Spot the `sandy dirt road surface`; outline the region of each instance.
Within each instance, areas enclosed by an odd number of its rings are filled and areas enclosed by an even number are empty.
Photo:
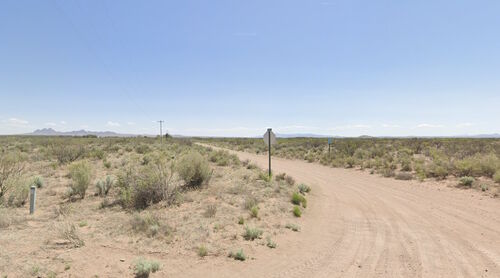
[[[500,201],[485,196],[478,192],[411,181],[399,181],[380,177],[359,171],[331,168],[301,161],[273,158],[273,173],[284,172],[294,177],[297,181],[309,184],[312,188],[307,209],[301,220],[301,232],[288,234],[278,239],[280,247],[272,251],[266,250],[257,255],[255,260],[237,264],[219,263],[201,263],[183,274],[196,275],[203,273],[209,276],[227,277],[237,275],[245,277],[500,277]],[[243,159],[249,159],[263,169],[267,169],[267,156],[231,151]]]

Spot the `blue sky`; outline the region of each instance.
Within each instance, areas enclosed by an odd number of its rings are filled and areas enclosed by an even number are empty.
[[[168,131],[175,134],[200,135],[252,136],[264,133],[268,126],[281,133],[313,133],[350,136],[367,135],[450,135],[500,132],[500,1],[355,1],[314,0],[250,1],[167,1],[53,0],[41,1],[5,0],[0,2],[0,134],[24,133],[40,127],[66,131],[80,129],[155,134],[158,129],[157,120],[164,119]]]

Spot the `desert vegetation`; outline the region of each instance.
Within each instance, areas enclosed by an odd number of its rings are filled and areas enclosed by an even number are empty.
[[[471,188],[484,191],[485,185],[496,190],[488,190],[496,197],[500,183],[500,139],[433,138],[341,138],[335,139],[329,150],[326,138],[290,138],[278,140],[278,144],[274,146],[272,151],[274,156],[292,159],[298,159],[333,167],[352,168],[363,170],[389,178],[394,178],[400,180],[448,180],[457,186]],[[259,154],[267,153],[267,148],[260,138],[198,138],[197,140],[220,147]]]
[[[248,161],[241,162],[238,157],[227,152],[199,146],[186,139],[168,139],[163,145],[155,138],[15,137],[0,137],[0,247],[0,274],[10,276],[48,276],[81,274],[87,263],[93,264],[93,275],[148,277],[171,271],[167,263],[180,257],[184,260],[226,260],[232,263],[248,260],[260,248],[269,252],[278,246],[280,234],[292,233],[291,227],[298,227],[301,220],[297,217],[291,198],[299,193],[300,215],[305,216],[305,194],[311,189],[305,184],[298,185],[292,177],[283,172],[271,177]],[[36,185],[37,197],[35,214],[29,215],[28,205],[30,185]],[[35,254],[27,264],[24,259],[29,254]],[[96,254],[88,258],[87,253]]]

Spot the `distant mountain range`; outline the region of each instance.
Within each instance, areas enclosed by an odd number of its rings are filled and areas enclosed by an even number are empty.
[[[24,134],[24,135],[35,136],[86,136],[109,137],[135,137],[140,136],[142,135],[132,134],[122,134],[114,132],[108,131],[92,131],[82,130],[65,132],[57,131],[51,128],[46,128],[42,129],[38,129],[31,133]]]
[[[153,137],[157,135],[137,134],[124,134],[108,131],[89,131],[85,130],[71,131],[65,132],[57,131],[51,128],[45,128],[43,129],[38,129],[31,133],[24,134],[22,135],[35,136],[86,136],[93,135],[99,137],[131,137],[144,136]],[[449,136],[371,136],[365,135],[359,136],[356,138],[500,138],[500,134],[495,133],[493,134],[465,135]],[[304,133],[286,134],[278,133],[275,135],[279,138],[350,138],[343,136],[337,136],[325,135],[308,133]],[[198,136],[191,136],[173,135],[173,137],[200,137]],[[204,137],[211,137],[209,136],[201,136]],[[262,136],[256,136],[258,138]]]

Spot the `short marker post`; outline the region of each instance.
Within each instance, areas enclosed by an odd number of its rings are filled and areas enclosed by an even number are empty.
[[[35,209],[36,191],[36,186],[34,185],[33,184],[30,188],[30,214],[34,214]]]

